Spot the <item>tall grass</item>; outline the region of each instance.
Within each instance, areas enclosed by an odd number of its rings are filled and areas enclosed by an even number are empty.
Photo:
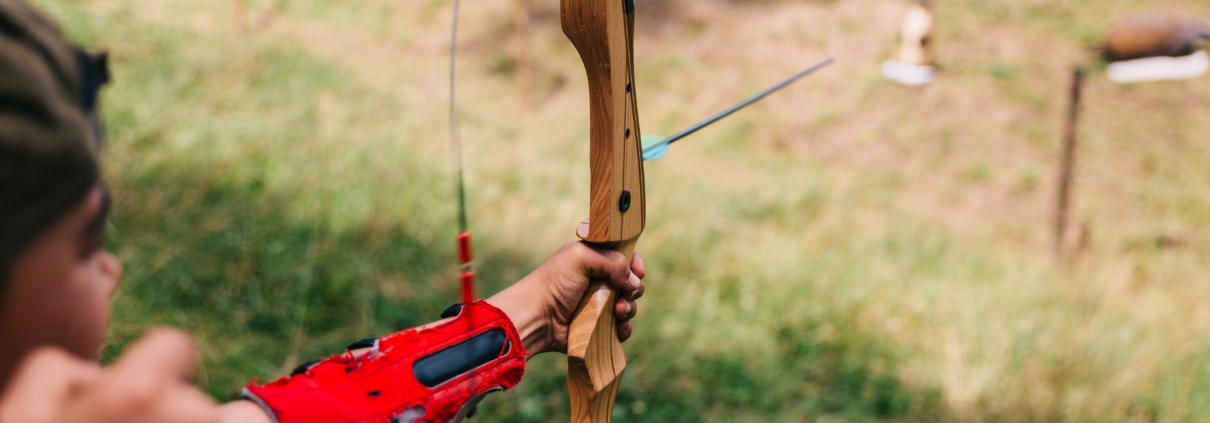
[[[614,416],[623,421],[800,421],[1199,422],[1210,406],[1210,312],[1207,213],[1210,197],[1208,130],[1200,118],[1210,111],[1210,81],[1118,87],[1094,77],[1087,91],[1075,211],[1090,230],[1090,246],[1070,268],[1055,266],[1050,256],[1047,221],[1067,70],[1118,15],[1149,6],[1210,14],[1204,2],[1183,1],[938,1],[937,53],[944,71],[938,84],[910,91],[878,79],[876,66],[892,49],[902,3],[888,0],[737,2],[732,1],[641,1],[636,53],[640,108],[646,133],[668,134],[831,53],[840,63],[679,145],[666,160],[648,164],[649,226],[640,245],[650,275]],[[248,1],[247,34],[236,33],[229,2],[38,0],[78,42],[112,50],[115,82],[103,95],[108,130],[107,180],[117,199],[109,244],[127,266],[104,356],[111,358],[151,325],[184,327],[198,338],[203,358],[197,382],[221,401],[232,398],[249,377],[274,378],[301,361],[337,352],[348,342],[428,322],[454,299],[453,206],[444,113],[448,1]],[[532,5],[532,93],[515,92],[508,41],[511,2],[477,2],[464,8],[460,86],[472,220],[485,296],[522,276],[565,240],[587,211],[587,101],[582,66],[560,31],[553,3]],[[553,354],[535,358],[521,387],[488,400],[477,417],[492,421],[555,421],[567,418],[563,359]]]

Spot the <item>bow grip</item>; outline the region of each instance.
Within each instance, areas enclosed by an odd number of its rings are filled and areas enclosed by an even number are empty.
[[[568,387],[572,408],[572,422],[611,422],[613,407],[618,387],[627,363],[617,332],[617,323],[614,314],[617,293],[607,279],[593,279],[573,316],[569,327],[568,348]],[[626,256],[630,263],[637,239],[617,245],[615,249]]]

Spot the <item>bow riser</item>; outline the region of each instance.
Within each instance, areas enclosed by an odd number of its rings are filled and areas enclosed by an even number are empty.
[[[633,44],[632,39],[634,20],[633,3],[626,0],[562,0],[562,25],[565,33],[579,52],[585,67],[589,89],[590,115],[590,158],[591,178],[590,227],[587,234],[580,234],[584,240],[599,244],[612,245],[637,239],[645,225],[645,199],[639,126],[633,74]],[[621,207],[624,195],[628,197],[629,208]]]
[[[580,54],[585,67],[589,89],[590,117],[590,168],[591,174],[590,219],[576,232],[584,241],[620,251],[629,261],[645,224],[645,195],[641,145],[633,74],[633,46],[634,8],[632,0],[561,0],[562,28]],[[573,422],[609,422],[618,386],[627,362],[617,336],[614,309],[617,294],[606,280],[594,280],[572,319],[568,340],[568,385]]]

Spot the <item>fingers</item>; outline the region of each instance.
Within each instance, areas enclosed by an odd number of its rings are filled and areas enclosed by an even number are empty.
[[[591,278],[606,278],[614,288],[618,289],[621,295],[628,298],[633,295],[635,290],[641,288],[641,280],[633,276],[628,262],[625,256],[619,252],[593,246],[581,242],[576,244],[580,246],[576,251],[576,259],[583,267],[584,273]]]
[[[134,379],[146,379],[137,382],[158,384],[174,380],[183,380],[188,377],[197,361],[197,352],[191,339],[182,332],[171,329],[158,329],[151,332],[128,349],[126,353],[114,367],[112,373],[128,375]]]
[[[610,286],[618,290],[613,312],[617,320],[616,328],[619,340],[624,341],[630,338],[633,333],[633,326],[629,321],[637,316],[638,308],[636,301],[644,295],[645,285],[642,280],[646,275],[645,262],[640,254],[635,253],[629,258],[620,252],[598,247],[582,241],[573,241],[563,245],[555,256],[534,273],[541,275],[544,269],[546,274],[561,275],[553,278],[548,276],[547,280],[564,281],[555,285],[561,287],[556,293],[557,303],[566,310],[555,313],[556,316],[565,316],[569,319],[576,305],[583,296],[583,291],[591,279],[607,279]],[[582,222],[578,230],[582,238],[587,235],[587,222]],[[560,324],[567,325],[569,320],[556,320]]]
[[[585,219],[577,226],[577,236],[582,239],[584,239],[588,237],[590,230],[590,219]]]
[[[633,255],[631,263],[631,271],[639,278],[645,278],[646,274],[645,263],[641,256],[637,251]]]
[[[621,342],[627,341],[633,334],[633,324],[629,321],[637,316],[638,310],[637,300],[642,297],[645,291],[645,285],[642,280],[646,275],[645,264],[640,254],[636,252],[631,259],[630,266],[629,285],[634,288],[629,291],[622,291],[615,305],[615,315],[618,321],[617,330],[618,337]]]
[[[179,331],[161,329],[153,331],[128,349],[119,362],[106,371],[104,383],[96,393],[69,414],[76,415],[94,415],[101,421],[138,421],[155,422],[202,423],[212,421],[214,405],[211,401],[187,383],[187,377],[191,372],[197,360],[197,354],[191,339]]]
[[[629,277],[628,285],[635,287],[628,291],[624,290],[619,290],[619,297],[631,300],[636,300],[642,297],[645,291],[645,285],[638,275],[632,273]]]
[[[617,332],[619,340],[624,343],[633,334],[633,326],[630,320],[637,316],[637,303],[628,299],[619,298],[615,304],[615,315],[617,319]]]
[[[631,323],[627,321],[628,322],[622,322],[618,324],[617,329],[618,337],[620,342],[625,342],[630,338],[633,333],[633,327]]]
[[[216,417],[212,400],[188,384],[185,379],[195,363],[197,355],[190,339],[180,332],[158,329],[131,347],[115,366],[102,370],[97,364],[79,359],[59,349],[47,348],[36,350],[21,364],[0,401],[0,422],[45,423],[64,422],[129,423],[214,423]]]
[[[164,412],[171,401],[173,406],[187,406],[185,410],[196,410],[190,404],[195,401],[179,401],[181,390],[189,387],[185,380],[194,367],[197,357],[192,341],[180,331],[161,329],[152,331],[130,347],[118,362],[106,372],[104,386],[82,410],[96,410],[103,416],[118,418],[122,416],[157,416]],[[193,418],[182,422],[195,422]]]
[[[638,309],[636,302],[627,299],[619,298],[615,304],[614,314],[618,321],[627,321],[632,319],[637,316]]]
[[[93,363],[79,359],[60,349],[45,347],[31,352],[22,362],[0,401],[0,421],[36,423],[57,421],[61,410],[85,389],[98,381],[102,373],[100,367]]]

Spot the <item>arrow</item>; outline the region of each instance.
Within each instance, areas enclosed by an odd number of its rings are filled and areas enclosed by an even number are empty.
[[[701,129],[714,123],[780,90],[802,78],[834,62],[834,57],[830,57],[781,82],[723,111],[666,138],[662,138],[655,135],[647,135],[642,137],[644,161],[654,161],[663,158],[667,153],[671,144],[696,132]]]

